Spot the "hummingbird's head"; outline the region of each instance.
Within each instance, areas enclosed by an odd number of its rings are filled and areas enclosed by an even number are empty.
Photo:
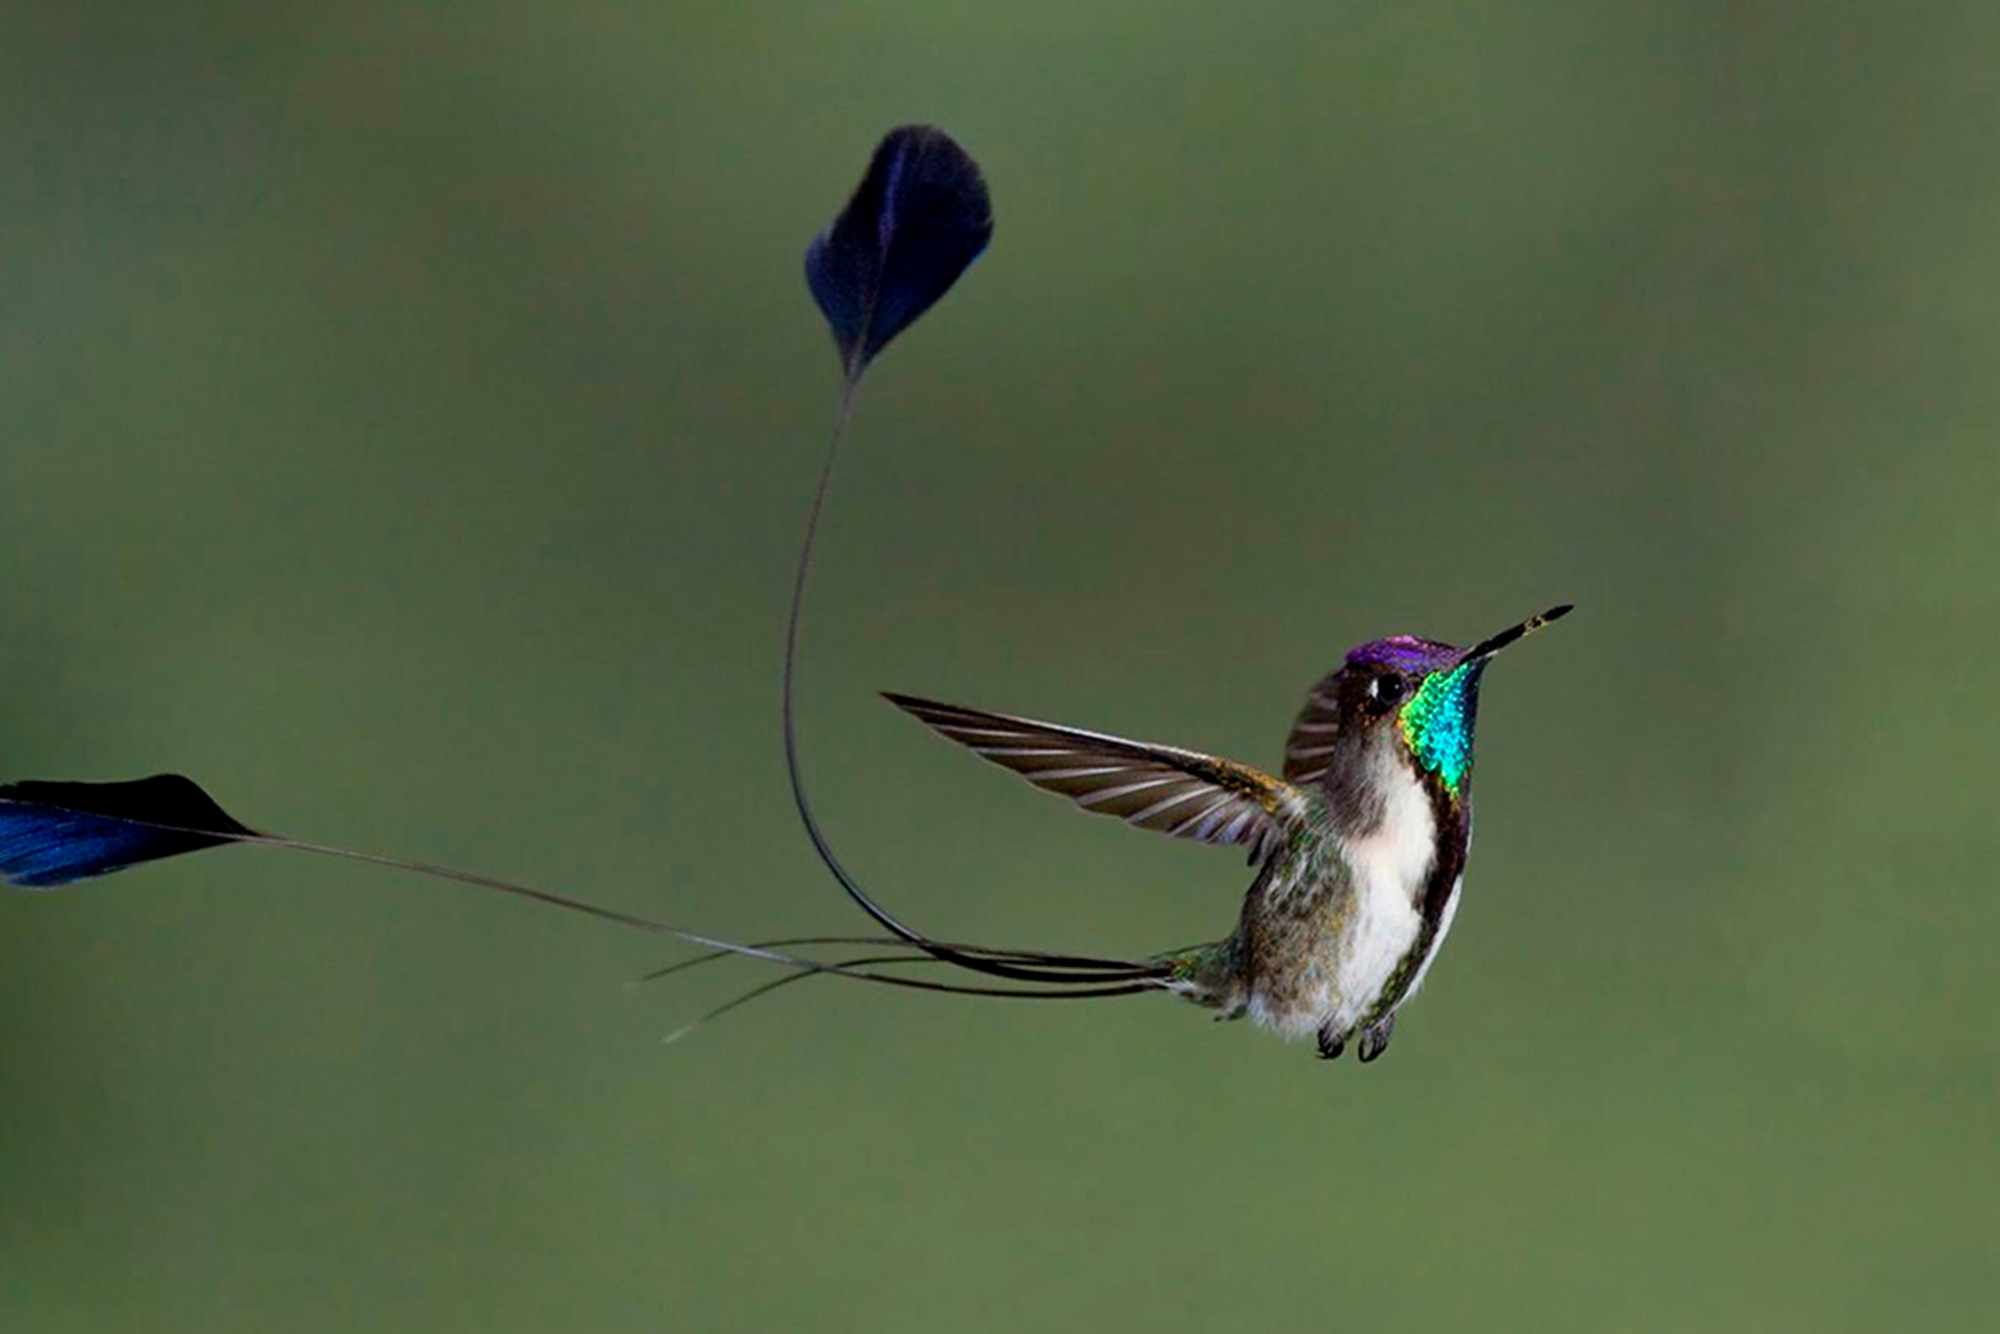
[[[1285,778],[1296,783],[1322,782],[1334,790],[1336,808],[1370,804],[1354,800],[1378,784],[1393,758],[1404,760],[1429,781],[1439,784],[1454,801],[1462,799],[1470,779],[1479,684],[1488,663],[1503,649],[1572,609],[1562,604],[1466,649],[1414,636],[1397,636],[1362,644],[1348,653],[1343,666],[1316,685],[1293,729],[1286,753]]]

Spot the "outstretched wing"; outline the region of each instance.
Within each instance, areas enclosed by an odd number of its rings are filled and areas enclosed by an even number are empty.
[[[1118,817],[1135,826],[1210,843],[1246,846],[1252,863],[1261,861],[1303,811],[1306,798],[1296,787],[1253,768],[1198,752],[1150,744],[1008,715],[996,714],[885,692],[886,698],[948,738],[969,747],[985,759],[1015,771],[1039,787],[1070,798],[1087,811]]]

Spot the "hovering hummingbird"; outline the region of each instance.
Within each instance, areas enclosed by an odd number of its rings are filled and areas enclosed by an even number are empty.
[[[1448,931],[1457,906],[1470,831],[1473,736],[1479,684],[1495,653],[1571,609],[1560,605],[1465,650],[1407,635],[1365,643],[1315,686],[1294,726],[1280,778],[1212,755],[897,695],[888,698],[941,733],[1085,808],[1174,836],[1245,847],[1257,871],[1232,934],[1211,943],[1125,960],[943,941],[908,926],[867,893],[836,857],[807,800],[795,723],[794,690],[803,609],[816,532],[855,395],[873,358],[942,296],[985,247],[993,230],[990,203],[978,166],[948,135],[927,126],[903,126],[884,137],[851,201],[806,252],[806,280],[832,331],[845,373],[839,408],[807,522],[785,636],[781,715],[786,763],[797,813],[820,861],[887,937],[796,937],[743,944],[470,871],[262,834],[236,821],[191,780],[175,775],[108,783],[30,781],[0,786],[0,879],[25,889],[51,889],[158,859],[238,842],[337,856],[494,890],[700,945],[710,951],[654,975],[725,957],[754,957],[786,971],[697,1019],[696,1024],[786,985],[817,975],[939,992],[1024,999],[1086,999],[1163,992],[1297,1036],[1315,1034],[1321,1055],[1336,1058],[1353,1039],[1364,1062],[1386,1049],[1398,1010],[1416,990]],[[977,982],[910,976],[907,966],[944,966],[979,975]],[[870,952],[831,960],[803,957],[801,947],[866,946]]]
[[[1245,847],[1258,872],[1246,894],[1236,928],[1224,938],[1148,959],[1151,984],[1233,1019],[1244,1015],[1291,1038],[1314,1034],[1321,1056],[1335,1059],[1357,1035],[1359,1059],[1370,1062],[1386,1049],[1400,1008],[1415,994],[1451,927],[1461,892],[1470,834],[1474,727],[1481,678],[1497,652],[1572,609],[1563,604],[1466,649],[1410,635],[1364,643],[1313,687],[1288,736],[1282,778],[1209,754],[895,694],[886,698],[950,739],[1091,811],[1176,837]]]

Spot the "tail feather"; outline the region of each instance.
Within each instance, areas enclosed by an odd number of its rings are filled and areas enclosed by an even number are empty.
[[[833,976],[912,990],[1013,999],[1085,999],[1135,994],[1162,987],[1169,972],[1161,962],[1102,960],[1038,951],[891,937],[795,937],[748,943],[732,941],[575,898],[462,869],[260,833],[235,820],[195,782],[175,774],[118,782],[24,781],[0,787],[0,879],[24,889],[51,889],[152,861],[238,842],[363,862],[490,890],[673,938],[706,951],[649,976],[662,976],[713,960],[748,957],[789,970],[697,1020],[692,1027],[789,984],[813,976]],[[914,965],[944,965],[1031,984],[1007,987],[912,977],[880,970]],[[830,962],[802,957],[797,948],[826,945],[901,947],[901,954],[863,956]]]
[[[25,889],[51,889],[142,863],[217,846],[255,834],[232,818],[195,783],[181,775],[163,774],[136,780],[106,783],[29,781],[0,786],[0,879]]]

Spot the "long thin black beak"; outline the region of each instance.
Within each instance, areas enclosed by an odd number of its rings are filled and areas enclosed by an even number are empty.
[[[1551,608],[1489,638],[1468,650],[1460,661],[1466,663],[1489,659],[1503,649],[1574,610],[1572,604],[1563,604]]]

